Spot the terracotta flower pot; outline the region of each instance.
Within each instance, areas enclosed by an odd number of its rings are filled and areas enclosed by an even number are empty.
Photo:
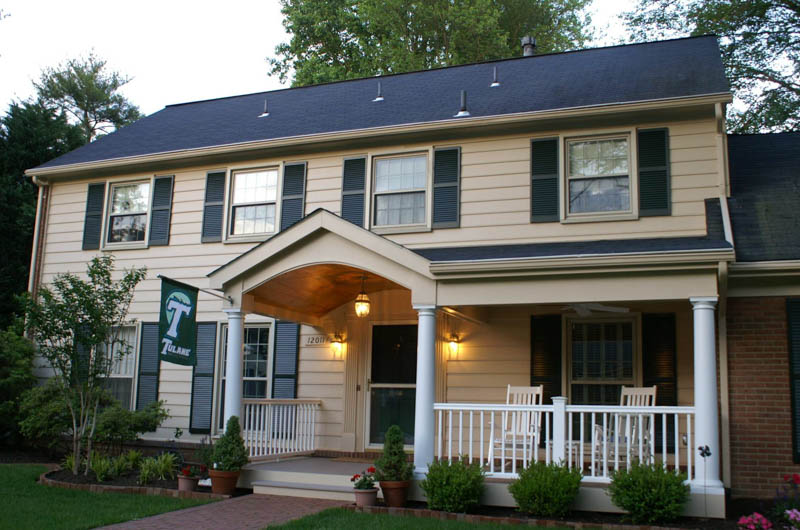
[[[227,495],[232,495],[235,491],[237,482],[241,471],[223,471],[210,469],[209,474],[212,484],[212,492],[215,493]]]
[[[178,491],[195,491],[198,485],[199,477],[187,476],[182,475],[178,475]]]
[[[407,481],[380,481],[380,486],[383,493],[384,500],[389,507],[404,507],[406,503],[408,490],[410,486],[410,481],[406,480]]]
[[[357,506],[372,506],[376,505],[377,501],[378,488],[364,489],[354,489],[355,500]]]

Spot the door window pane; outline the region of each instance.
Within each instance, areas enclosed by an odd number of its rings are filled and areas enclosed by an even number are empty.
[[[370,394],[371,403],[370,410],[370,443],[381,444],[385,441],[385,433],[391,425],[398,425],[403,432],[405,444],[412,445],[414,441],[415,399],[415,388],[372,388]]]
[[[373,384],[393,383],[398,384],[414,384],[416,379],[417,347],[417,325],[396,325],[394,326],[373,326],[372,360],[371,365],[371,379]]]

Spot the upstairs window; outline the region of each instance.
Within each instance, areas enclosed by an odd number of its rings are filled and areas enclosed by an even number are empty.
[[[150,200],[150,181],[144,182],[116,184],[112,184],[109,214],[107,243],[140,242],[145,240],[148,217],[148,207]]]
[[[233,173],[231,214],[230,231],[231,235],[251,235],[275,232],[275,226],[277,190],[278,173],[277,169],[266,169],[254,171],[241,171]]]
[[[567,180],[568,196],[568,214],[626,213],[631,211],[630,176],[629,172],[630,164],[629,142],[627,137],[615,137],[611,138],[567,140],[568,164]]]
[[[385,226],[424,225],[426,220],[427,155],[413,155],[409,156],[376,159],[375,163],[374,196],[374,217],[373,222],[376,227]]]

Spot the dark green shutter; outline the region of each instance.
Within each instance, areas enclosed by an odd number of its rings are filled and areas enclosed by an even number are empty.
[[[225,182],[226,176],[225,172],[214,172],[207,174],[202,228],[201,235],[201,242],[218,242],[222,240],[222,232],[224,208],[225,186]]]
[[[149,404],[158,400],[158,393],[159,373],[160,363],[158,354],[159,350],[159,323],[142,323],[141,335],[138,379],[137,402],[136,409],[140,410],[144,408]]]
[[[670,215],[671,207],[669,140],[668,128],[638,130],[638,138],[639,198],[639,208],[640,216],[663,216]]]
[[[531,222],[550,222],[559,221],[559,141],[557,137],[547,139],[536,139],[531,141]]]
[[[281,207],[281,230],[285,230],[302,219],[304,214],[305,183],[306,177],[306,162],[300,163],[284,164],[284,170]]]
[[[212,419],[213,387],[215,359],[217,323],[213,322],[197,323],[197,344],[196,342],[197,363],[193,368],[190,415],[190,433],[206,434],[210,433]]]
[[[275,321],[275,336],[274,355],[273,376],[272,397],[278,399],[296,399],[299,343],[299,324],[286,321]]]
[[[341,217],[346,220],[361,227],[364,227],[365,215],[365,192],[366,158],[362,158],[344,159],[343,175],[342,194]]]
[[[677,406],[677,380],[675,314],[642,314],[642,345],[643,387],[657,386],[656,404],[660,406]],[[662,421],[658,417],[655,426],[655,448],[658,453],[662,447]],[[674,423],[668,417],[667,432],[667,441],[668,449],[674,449]]]
[[[561,386],[562,378],[561,362],[562,356],[562,344],[561,315],[531,316],[531,353],[530,376],[531,386],[544,385],[543,404],[552,404],[552,397],[563,395]]]
[[[451,228],[459,226],[460,216],[460,165],[461,153],[459,147],[451,148],[435,149],[434,154],[433,193],[433,228]]]
[[[787,299],[787,323],[789,358],[789,368],[791,391],[792,411],[793,463],[800,463],[800,299]]]
[[[106,184],[104,183],[93,183],[88,185],[87,200],[86,206],[82,247],[83,250],[95,250],[100,248],[100,244],[104,209]]]
[[[154,188],[152,200],[151,215],[151,224],[149,236],[149,245],[154,246],[161,246],[169,244],[171,214],[173,187],[174,176],[164,176],[154,178]]]

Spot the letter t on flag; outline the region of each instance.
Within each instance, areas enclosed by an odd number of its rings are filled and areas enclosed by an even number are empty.
[[[192,366],[196,365],[196,330],[197,288],[162,276],[159,330],[159,356],[160,360],[182,365]]]

